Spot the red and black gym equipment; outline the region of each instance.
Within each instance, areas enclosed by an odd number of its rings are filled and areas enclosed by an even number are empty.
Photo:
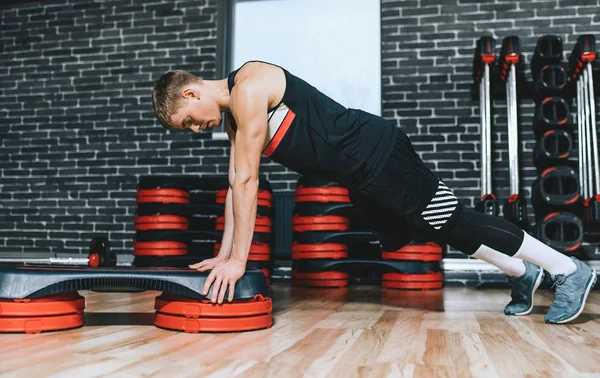
[[[347,287],[350,283],[350,275],[344,272],[334,271],[306,272],[303,272],[292,269],[292,286],[311,287],[332,288]]]
[[[312,179],[302,176],[298,180],[295,192],[295,202],[298,203],[304,202],[321,203],[329,203],[333,202],[344,203],[351,203],[348,193],[348,189],[341,186],[337,183],[332,181],[320,180]]]
[[[580,213],[582,204],[577,174],[574,168],[567,166],[557,166],[546,169],[533,183],[532,188],[532,203],[535,210],[536,218],[539,220],[545,217],[545,215],[551,212],[562,211],[567,211],[575,213]]]
[[[382,250],[382,259],[387,260],[403,260],[426,261],[442,261],[443,247],[435,242],[421,243],[412,242],[397,250],[391,251]]]
[[[573,138],[571,133],[565,130],[559,130],[553,129],[546,132],[538,139],[534,149],[534,158],[533,158],[538,174],[540,174],[547,169],[554,166],[570,166],[574,164],[569,160],[572,156],[574,148]]]
[[[291,247],[292,260],[309,259],[342,259],[348,257],[348,245],[339,243],[330,243],[308,244],[301,244],[294,242]]]
[[[18,264],[22,265],[37,264],[46,264],[58,266],[78,266],[101,267],[112,267],[117,265],[117,257],[115,252],[111,250],[108,238],[104,236],[94,236],[90,243],[88,251],[88,256],[84,258],[68,257],[49,257],[27,258],[0,258],[0,264]]]
[[[162,328],[190,332],[222,332],[243,331],[270,327],[272,323],[270,289],[263,272],[258,270],[248,270],[236,284],[233,303],[226,301],[220,305],[206,302],[212,295],[212,285],[206,296],[201,295],[208,273],[187,269],[165,268],[144,269],[127,267],[100,268],[76,267],[20,266],[2,265],[0,269],[0,311],[0,332],[12,333],[16,332],[35,333],[76,328],[83,325],[84,300],[76,291],[83,290],[110,292],[151,290],[164,292],[156,303],[155,325]]]
[[[519,170],[519,135],[517,105],[518,101],[517,86],[517,68],[521,61],[521,56],[518,36],[511,36],[504,38],[501,50],[500,58],[501,68],[501,78],[505,81],[506,86],[507,117],[509,170],[510,180],[510,195],[503,207],[503,212],[504,218],[517,225],[525,231],[529,231],[531,227],[527,215],[527,200],[520,191]]]
[[[302,216],[294,215],[292,219],[292,230],[296,232],[315,231],[346,231],[350,229],[350,220],[346,217],[334,215]]]
[[[583,198],[583,222],[587,240],[600,241],[600,157],[598,153],[598,137],[596,119],[596,108],[595,103],[596,93],[592,65],[597,59],[595,37],[589,33],[578,37],[577,41],[571,55],[569,63],[571,81],[576,83],[579,156],[579,175],[581,179],[581,194]]]
[[[387,289],[420,290],[442,289],[443,285],[443,274],[440,272],[429,272],[422,274],[394,273],[382,273],[382,288]]]
[[[175,188],[139,189],[138,187],[136,195],[136,201],[138,204],[145,203],[162,203],[166,204],[171,203],[178,203],[185,204],[190,203],[190,194],[186,190]]]
[[[533,99],[537,104],[545,98],[552,97],[563,97],[567,88],[568,78],[568,74],[563,66],[558,64],[551,64],[543,66],[533,83]]]
[[[295,263],[300,260],[325,259],[344,259],[348,257],[348,247],[349,240],[345,235],[350,229],[350,215],[353,207],[350,201],[347,189],[332,181],[318,180],[302,176],[298,180],[294,198],[295,202],[292,219],[292,229],[293,233],[291,249],[293,262],[292,273],[292,286],[324,287],[343,287],[349,285],[350,279],[348,273],[332,272],[296,272]],[[325,240],[333,232],[337,234],[337,240]]]
[[[75,291],[31,299],[0,299],[0,332],[15,333],[26,333],[28,334],[71,329],[83,326],[83,312],[85,308],[85,299]]]
[[[164,293],[155,299],[155,318],[154,323],[157,327],[170,330],[182,331],[186,333],[213,332],[232,332],[247,331],[268,328],[272,326],[272,299],[258,294],[250,300],[243,300],[231,302],[227,302],[222,305],[215,305],[209,299],[201,300]]]
[[[574,255],[581,246],[584,234],[583,224],[580,217],[573,213],[567,212],[554,212],[547,215],[537,223],[536,230],[536,236],[540,241],[561,252],[568,255]]]
[[[359,276],[366,271],[378,274],[381,278],[381,284],[384,289],[438,289],[442,287],[443,279],[439,261],[384,260],[344,259],[337,260],[329,259],[307,260],[295,261],[292,273],[292,284],[296,286],[321,287],[341,287],[349,285],[349,278],[353,276]]]
[[[473,66],[473,78],[479,84],[480,104],[481,138],[481,199],[476,205],[477,210],[487,214],[497,216],[499,213],[499,207],[497,198],[492,189],[492,182],[491,178],[492,170],[491,163],[492,159],[491,146],[491,107],[490,84],[490,71],[496,59],[495,52],[495,40],[491,37],[484,36],[477,40],[476,45]]]
[[[177,215],[171,215],[167,214],[163,215],[153,215],[141,216],[136,214],[135,219],[135,231],[144,231],[160,229],[172,229],[187,230],[189,227],[189,223],[186,217],[182,217]]]
[[[543,100],[536,104],[533,123],[533,128],[536,138],[538,138],[548,131],[551,130],[561,129],[563,130],[572,131],[573,127],[570,121],[570,108],[566,99],[562,97],[546,97]]]
[[[534,80],[538,77],[543,67],[549,65],[555,65],[561,63],[563,60],[563,41],[561,37],[554,35],[546,35],[538,38],[531,60],[530,65],[531,72]]]

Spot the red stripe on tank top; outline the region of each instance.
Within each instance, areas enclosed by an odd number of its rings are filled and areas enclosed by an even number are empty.
[[[290,126],[295,117],[295,113],[290,109],[287,113],[281,125],[275,134],[272,139],[264,150],[263,153],[266,157],[270,157],[276,149],[280,143]]]

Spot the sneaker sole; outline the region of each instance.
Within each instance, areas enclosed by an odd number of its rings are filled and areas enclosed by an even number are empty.
[[[533,289],[531,295],[531,305],[528,310],[519,313],[515,313],[514,316],[522,316],[527,315],[532,311],[534,303],[534,295],[536,290],[537,290],[541,283],[543,279],[544,275],[544,271],[540,267],[540,270]]]
[[[597,281],[597,275],[596,271],[592,268],[593,273],[593,277],[588,284],[588,285],[585,292],[582,304],[579,310],[576,314],[571,317],[567,319],[552,323],[553,322],[548,322],[551,324],[563,324],[571,321],[578,317],[583,311],[589,293],[596,283]]]

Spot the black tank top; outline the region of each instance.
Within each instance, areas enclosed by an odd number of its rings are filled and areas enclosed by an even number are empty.
[[[357,187],[366,185],[378,174],[389,157],[393,149],[398,130],[393,123],[380,117],[358,109],[347,109],[303,80],[293,75],[281,67],[285,74],[286,87],[282,100],[278,105],[268,110],[269,129],[262,154],[302,175],[318,179],[333,180],[346,187]],[[228,85],[230,93],[234,85],[235,77],[240,68],[228,74]],[[226,115],[234,132],[237,131],[237,124],[229,111]]]

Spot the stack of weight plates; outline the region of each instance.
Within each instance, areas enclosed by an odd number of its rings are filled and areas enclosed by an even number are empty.
[[[85,307],[85,299],[76,292],[70,292],[42,297],[34,299],[0,299],[0,332],[13,333],[25,333],[29,334],[70,329],[82,327],[84,323],[84,316],[83,311]]]
[[[209,300],[201,300],[164,293],[155,299],[155,319],[154,323],[157,327],[189,333],[210,332],[234,332],[247,331],[268,328],[272,327],[272,300],[257,294],[252,300],[225,302],[220,305],[214,304]]]
[[[226,176],[143,176],[138,183],[137,206],[135,222],[136,236],[134,243],[134,267],[184,267],[212,257],[219,251],[224,225],[224,216],[228,182]],[[269,280],[272,268],[271,248],[272,240],[272,217],[273,211],[272,190],[267,180],[261,177],[259,187],[259,203],[255,231],[247,268],[262,270]]]
[[[534,163],[539,176],[535,180],[532,185],[531,197],[536,219],[535,235],[544,243],[568,255],[575,254],[581,245],[583,233],[583,224],[581,218],[583,204],[580,192],[580,180],[575,163],[574,123],[568,98],[570,94],[568,88],[570,74],[563,63],[564,58],[563,39],[552,34],[539,38],[531,59],[531,71],[534,82],[533,98],[535,102],[535,113],[533,119],[533,130],[537,141],[534,151]],[[576,58],[575,54],[570,58]]]
[[[434,289],[441,289],[443,286],[443,274],[439,268],[435,271],[429,271],[425,273],[412,274],[408,273],[384,273],[381,275],[382,283],[382,287],[386,289],[419,289],[423,290]],[[395,251],[382,251],[382,260],[425,262],[441,262],[443,250],[442,246],[433,242],[421,243],[413,241],[400,249]]]
[[[159,176],[147,176],[141,178],[137,187],[136,201],[137,207],[135,217],[135,229],[137,233],[134,242],[134,266],[143,267],[152,265],[149,260],[157,261],[162,266],[173,266],[167,261],[163,261],[163,258],[170,258],[187,255],[188,251],[186,243],[181,240],[161,240],[151,237],[157,230],[188,230],[189,222],[185,212],[191,202],[190,187],[181,177]]]
[[[269,183],[264,177],[259,180],[259,185],[257,197],[257,211],[254,229],[255,235],[263,237],[264,241],[254,240],[251,244],[247,262],[247,268],[261,270],[265,275],[269,283],[271,283],[271,275],[273,267],[272,251],[273,239],[273,224],[274,212],[272,188]],[[224,207],[228,190],[228,182],[223,182],[221,187],[217,190],[215,200],[216,204],[222,206],[223,210],[217,217],[215,226],[218,231],[223,231],[225,222]],[[214,255],[217,255],[221,247],[221,243],[216,243],[214,249]]]
[[[348,242],[324,242],[332,232],[341,233],[348,231],[350,222],[349,217],[352,207],[347,189],[334,182],[308,179],[302,176],[298,181],[295,196],[295,204],[292,222],[292,229],[294,234],[292,246],[292,258],[295,262],[308,259],[345,259],[348,255]],[[334,271],[314,272],[300,272],[292,269],[292,284],[296,286],[327,287],[340,287],[349,285],[349,277],[347,273]]]

